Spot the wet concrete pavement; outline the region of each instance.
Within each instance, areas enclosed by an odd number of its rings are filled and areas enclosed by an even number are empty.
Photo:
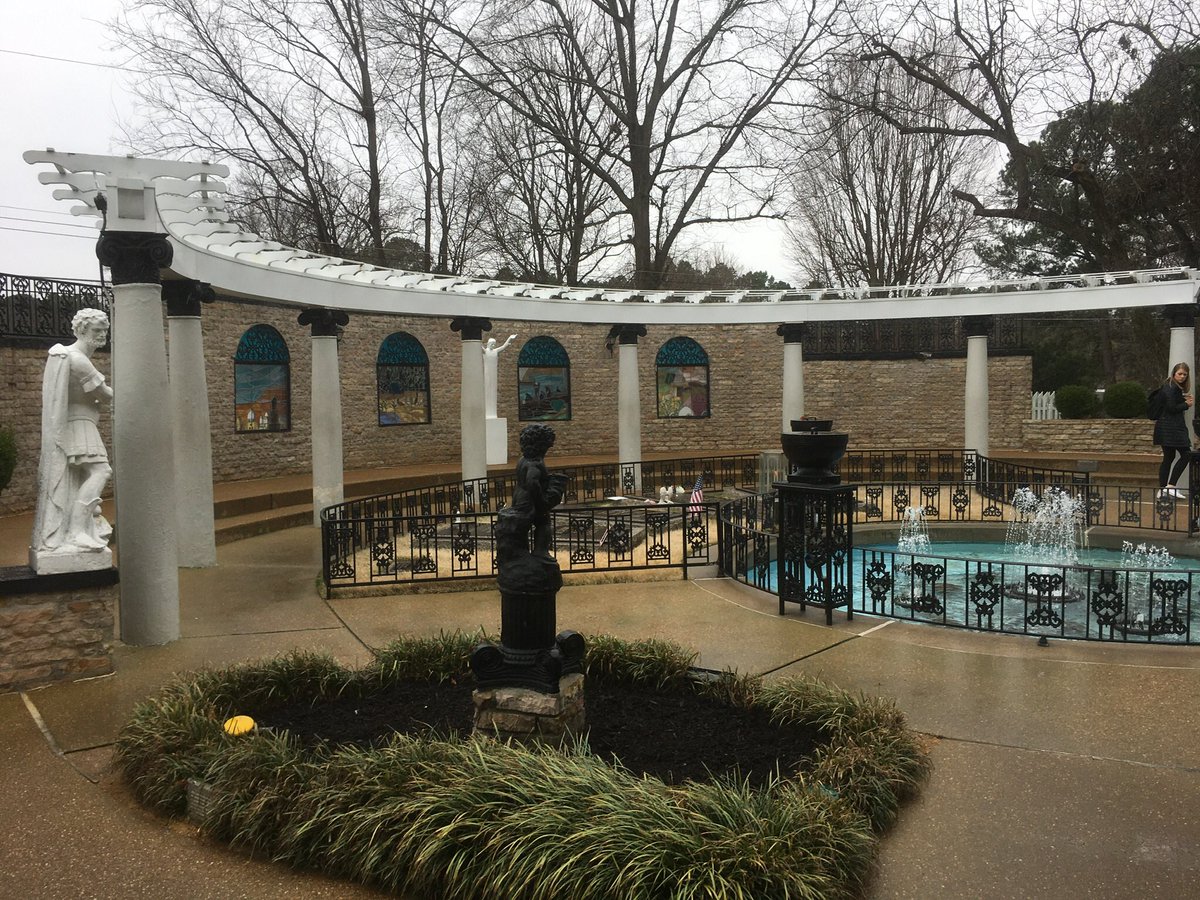
[[[721,578],[568,586],[558,595],[560,628],[673,640],[697,651],[699,666],[765,674],[816,673],[845,688],[894,696],[913,727],[929,736],[935,769],[920,798],[903,809],[899,822],[883,839],[870,898],[1188,898],[1200,894],[1200,750],[1196,747],[1200,649],[1103,646],[964,633],[859,616],[825,628],[822,613],[776,615],[776,599]],[[325,600],[318,595],[319,532],[306,526],[219,546],[217,568],[181,571],[181,640],[161,648],[114,647],[115,675],[0,697],[0,753],[4,774],[0,805],[0,898],[81,897],[275,898],[368,897],[374,892],[252,859],[205,840],[186,824],[165,822],[138,808],[108,769],[112,743],[134,704],[180,671],[247,660],[300,648],[325,650],[349,665],[364,662],[370,651],[402,633],[431,634],[448,629],[499,631],[499,599],[494,590]]]

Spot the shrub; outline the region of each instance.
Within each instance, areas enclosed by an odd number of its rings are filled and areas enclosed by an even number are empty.
[[[1106,389],[1103,402],[1105,411],[1112,418],[1125,419],[1142,418],[1147,412],[1147,389],[1138,382],[1130,381],[1124,381],[1112,384]]]
[[[15,437],[11,429],[6,427],[0,427],[0,491],[4,490],[9,484],[16,465],[17,457],[17,451]]]
[[[1097,410],[1098,404],[1094,390],[1080,385],[1066,385],[1056,390],[1055,404],[1061,416],[1066,419],[1078,419],[1091,417]]]
[[[266,730],[231,739],[220,723],[249,697],[289,700],[374,690],[398,677],[435,678],[459,672],[476,638],[458,634],[394,642],[365,670],[347,670],[326,656],[298,653],[262,663],[181,677],[139,706],[118,740],[116,762],[142,801],[168,814],[183,814],[189,777],[211,784],[216,797],[202,827],[213,835],[296,866],[311,867],[409,895],[454,898],[507,896],[601,900],[608,897],[847,898],[860,895],[879,833],[894,820],[900,801],[913,795],[930,768],[926,748],[892,703],[851,694],[798,675],[769,683],[729,673],[702,689],[737,705],[759,706],[778,722],[805,723],[831,737],[793,777],[778,776],[760,790],[734,777],[672,786],[605,763],[582,742],[561,750],[492,741],[398,734],[380,747],[303,747],[290,734]],[[627,680],[652,686],[683,679],[694,654],[671,643],[591,636],[586,659],[588,678]]]

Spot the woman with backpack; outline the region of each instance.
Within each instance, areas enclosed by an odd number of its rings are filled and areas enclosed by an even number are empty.
[[[1195,403],[1190,390],[1190,367],[1186,362],[1179,362],[1173,367],[1171,375],[1160,389],[1159,407],[1161,411],[1154,424],[1153,443],[1162,447],[1163,458],[1159,473],[1160,496],[1180,498],[1184,495],[1174,486],[1189,462],[1191,445],[1184,414]]]

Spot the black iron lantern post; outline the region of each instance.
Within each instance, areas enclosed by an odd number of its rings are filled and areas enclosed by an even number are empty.
[[[799,420],[792,423],[793,430],[782,434],[783,449],[790,465],[787,482],[776,482],[780,502],[777,582],[779,589],[779,613],[784,615],[786,602],[800,603],[802,612],[809,604],[825,609],[827,625],[831,625],[833,610],[845,606],[848,619],[852,619],[851,599],[853,590],[852,559],[855,494],[853,486],[843,485],[832,468],[844,453],[848,443],[848,434],[830,431],[832,422]]]

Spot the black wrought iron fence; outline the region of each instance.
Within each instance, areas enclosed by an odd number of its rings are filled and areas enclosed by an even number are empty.
[[[72,335],[71,320],[81,308],[99,308],[111,315],[111,290],[98,283],[50,279],[0,273],[0,339],[19,342],[43,342],[68,338]]]
[[[495,576],[495,511],[465,514],[340,516],[322,522],[324,579],[329,588],[479,578]],[[553,535],[550,549],[564,572],[586,572],[673,568],[716,564],[715,531],[717,502],[563,507],[552,511]]]
[[[1034,636],[1128,642],[1185,644],[1197,641],[1200,625],[1192,618],[1200,581],[1200,571],[1190,570],[1058,565],[979,560],[924,553],[918,555],[858,548],[852,562],[862,573],[853,603],[853,610],[887,617],[985,631]]]
[[[1129,567],[1119,563],[1091,566],[1059,566],[1028,562],[982,561],[937,554],[937,543],[918,555],[856,547],[849,564],[856,566],[851,611],[944,625],[1014,634],[1129,642],[1200,643],[1200,623],[1193,621],[1200,570],[1180,566],[1157,569]],[[1154,532],[1196,533],[1200,491],[1193,493],[1186,503],[1161,496],[1157,489],[1087,484],[1053,485],[1006,484],[991,482],[986,493],[967,483],[857,484],[855,524],[903,524],[911,507],[921,506],[926,522],[1008,522],[1015,517],[1010,503],[997,500],[1027,486],[1036,494],[1055,489],[1082,500],[1086,526],[1117,526],[1142,530],[1152,545]],[[780,579],[776,495],[772,494],[745,497],[722,505],[718,524],[722,574],[777,596]]]
[[[720,490],[748,492],[746,496],[721,506],[719,553],[724,572],[769,591],[775,550],[774,497],[758,495],[760,453],[721,456],[569,467],[564,509],[556,512],[555,553],[564,553],[564,571],[683,566],[715,561],[716,551],[682,553],[654,538],[664,520],[673,533],[686,530],[684,522],[673,519],[677,505],[646,505],[629,497],[656,498],[658,486],[674,485],[688,492],[700,475],[710,500]],[[1011,496],[1021,486],[1037,492],[1051,486],[1084,493],[1089,525],[1104,524],[1186,531],[1200,509],[1162,498],[1147,489],[1089,485],[1086,474],[1001,463],[963,450],[863,450],[850,453],[842,460],[843,479],[856,483],[856,523],[900,523],[908,506],[923,505],[928,521],[1003,522]],[[322,515],[325,581],[337,586],[492,576],[492,526],[495,513],[509,503],[514,479],[507,474],[472,481],[435,485],[351,501],[328,508]],[[685,539],[690,547],[717,541],[715,504],[705,503],[704,529]],[[630,553],[623,552],[625,534],[634,535]]]
[[[638,462],[551,467],[569,477],[563,500],[565,504],[591,503],[617,497],[657,500],[659,488],[667,485],[681,487],[690,492],[698,478],[703,478],[702,487],[707,491],[735,488],[753,491],[757,486],[759,454],[731,454],[727,455]],[[515,477],[511,472],[486,478],[416,488],[394,493],[353,500],[327,508],[322,514],[323,520],[366,519],[392,516],[410,517],[496,512],[510,502]]]

